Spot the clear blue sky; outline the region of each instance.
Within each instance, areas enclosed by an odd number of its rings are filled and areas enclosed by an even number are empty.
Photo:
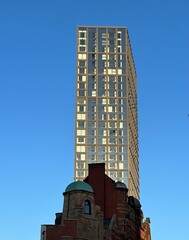
[[[0,172],[0,189],[1,193],[0,202],[0,240],[36,240],[40,238],[40,224],[54,223],[55,212],[62,211],[63,198],[62,194],[69,183],[73,181],[74,124],[75,102],[75,95],[76,29],[77,25],[128,26],[136,67],[138,83],[139,127],[141,201],[145,217],[151,217],[152,240],[179,240],[188,239],[189,209],[189,75],[189,2],[185,0],[152,1],[148,0],[139,1],[117,0],[75,1],[51,0],[0,0]]]

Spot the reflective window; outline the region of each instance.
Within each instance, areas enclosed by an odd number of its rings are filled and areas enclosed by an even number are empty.
[[[78,137],[78,143],[82,143],[80,144],[85,143],[85,138],[83,137]]]
[[[89,214],[90,216],[91,212],[91,204],[89,200],[85,200],[84,205],[84,212],[85,214]]]
[[[79,83],[78,85],[79,89],[85,89],[85,83],[81,82],[83,83]]]
[[[117,177],[117,172],[115,171],[109,171],[109,175],[112,179],[116,179]]]
[[[76,176],[79,177],[84,177],[85,175],[84,171],[76,171]]]
[[[125,39],[126,35],[126,29],[120,28],[119,30],[118,28],[117,34],[118,32],[119,39],[118,38],[119,44],[118,45],[120,46],[121,52],[126,52],[126,43]]]
[[[96,73],[96,54],[91,53],[91,55],[89,52],[88,57],[88,73],[91,74]]]
[[[85,126],[85,122],[83,121],[78,121],[77,125],[79,129],[80,128],[84,128]]]
[[[115,146],[110,146],[109,148],[109,152],[112,153],[116,153],[117,151],[117,147]]]
[[[109,28],[108,31],[108,51],[111,52],[115,52],[116,50],[116,29],[112,28],[113,29]]]
[[[79,90],[78,93],[79,93],[78,96],[85,96],[85,90]]]
[[[78,54],[78,59],[86,59],[87,58],[86,54]],[[84,48],[85,48],[85,47],[84,46]]]
[[[82,60],[80,60],[78,65],[81,67],[85,67],[86,65],[86,61]]]
[[[96,122],[88,122],[88,128],[96,128]]]
[[[86,69],[84,68],[79,68],[78,71],[79,74],[85,74],[86,73]]]
[[[105,52],[106,50],[106,29],[104,28],[99,28],[98,33],[98,51],[101,52]]]
[[[94,129],[88,128],[88,136],[96,136],[96,130]]]
[[[109,169],[116,169],[117,167],[117,163],[113,162],[110,162],[109,165]]]
[[[96,155],[94,154],[88,153],[88,162],[92,162],[96,161]]]
[[[76,153],[76,160],[83,161],[85,160],[85,154],[80,153]]]
[[[98,146],[98,153],[100,154],[104,154],[106,151],[106,147],[104,146]]]
[[[85,163],[81,162],[77,162],[76,164],[76,168],[80,169],[84,169],[85,167]]]
[[[88,144],[96,144],[96,138],[94,137],[89,136],[88,139]]]
[[[116,120],[117,118],[117,114],[113,113],[109,113],[108,115],[108,119],[111,120]]]
[[[84,32],[80,32],[80,37],[83,38],[85,37],[85,33]]]
[[[98,54],[98,73],[101,74],[105,74],[106,72],[106,55],[102,54]]]
[[[80,39],[80,45],[85,45],[86,44],[84,39]]]
[[[97,39],[96,28],[89,28],[88,31],[88,52],[96,52],[97,48],[96,50]]]
[[[96,76],[95,75],[92,75],[88,76],[88,96],[96,96]]]
[[[117,138],[113,137],[110,137],[109,140],[109,144],[116,144],[117,142]]]
[[[112,121],[110,122],[109,123],[109,127],[112,128],[116,128],[117,127],[117,123]]]
[[[106,96],[106,76],[98,76],[98,95],[99,97],[103,97]],[[102,103],[102,99],[99,99],[99,101],[101,101],[99,104],[103,104]]]
[[[116,129],[110,129],[109,132],[109,136],[116,136],[117,134],[116,133]]]
[[[78,81],[81,81],[86,82],[86,76],[79,75],[78,77]]]
[[[98,157],[98,161],[103,161],[101,162],[106,161],[106,155],[104,154],[99,154]]]
[[[82,46],[80,46],[79,49],[80,52],[85,52],[86,51],[86,47]]]

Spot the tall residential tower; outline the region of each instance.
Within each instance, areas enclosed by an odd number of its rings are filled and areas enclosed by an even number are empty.
[[[127,186],[129,190],[129,194],[139,199],[140,198],[139,183],[138,135],[136,74],[127,27],[99,27],[83,26],[78,28],[77,33],[77,70],[76,91],[76,116],[75,139],[75,180],[82,180],[88,175],[88,163],[105,162],[106,170],[106,174],[114,180],[124,182]]]

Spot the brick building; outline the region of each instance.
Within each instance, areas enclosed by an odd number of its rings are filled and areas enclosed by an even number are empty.
[[[128,190],[125,184],[121,182],[115,182],[105,174],[105,163],[101,163],[97,164],[89,164],[89,176],[83,181],[74,182],[69,185],[68,186],[63,194],[64,198],[63,212],[56,214],[55,225],[41,225],[41,240],[74,240],[78,239],[102,240],[104,239],[109,240],[151,240],[150,227],[150,219],[148,218],[143,222],[143,214],[139,200],[134,197],[128,195]]]

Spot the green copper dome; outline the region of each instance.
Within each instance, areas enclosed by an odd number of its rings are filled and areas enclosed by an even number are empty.
[[[75,181],[68,185],[65,191],[66,192],[68,192],[76,190],[82,190],[87,191],[93,193],[93,189],[92,188],[88,183],[81,181]]]

